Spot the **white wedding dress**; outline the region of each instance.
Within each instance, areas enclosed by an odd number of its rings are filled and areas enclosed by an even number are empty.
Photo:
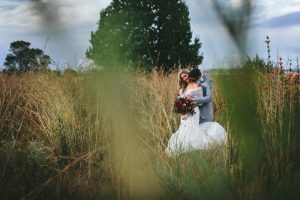
[[[215,122],[206,122],[199,125],[200,113],[198,106],[194,108],[194,112],[195,111],[193,115],[189,114],[186,116],[182,116],[180,125],[177,131],[173,134],[169,140],[168,145],[165,151],[168,155],[177,155],[184,152],[195,150],[201,150],[208,149],[215,145],[222,145],[226,143],[227,138],[227,134],[225,130],[219,123]],[[203,88],[199,87],[194,89],[188,89],[184,92],[183,96],[202,96],[202,89]]]

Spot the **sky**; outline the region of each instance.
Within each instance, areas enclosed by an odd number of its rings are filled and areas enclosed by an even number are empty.
[[[83,65],[87,62],[84,57],[86,49],[90,46],[89,42],[91,31],[97,30],[100,11],[110,4],[110,0],[37,0],[0,0],[0,69],[8,53],[10,43],[17,40],[23,40],[31,42],[31,47],[43,49],[54,61],[54,66],[62,67]],[[267,53],[265,41],[266,35],[270,36],[271,55],[271,59],[275,62],[280,55],[283,58],[284,64],[288,64],[288,59],[292,59],[292,66],[296,65],[296,59],[300,54],[300,0],[252,0],[253,12],[251,18],[251,25],[248,32],[247,45],[247,55],[254,56],[257,54],[262,58],[267,59]],[[211,0],[185,0],[190,12],[191,28],[194,37],[199,37],[202,44],[200,51],[204,56],[203,64],[200,67],[204,69],[217,68],[234,65],[238,56],[238,51],[232,39],[218,17],[212,5]],[[225,4],[233,8],[238,8],[241,4],[241,0],[220,0]]]

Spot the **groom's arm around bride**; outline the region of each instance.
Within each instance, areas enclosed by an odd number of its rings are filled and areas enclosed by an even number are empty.
[[[197,104],[198,104],[200,109],[200,124],[206,122],[211,122],[213,118],[212,96],[212,80],[207,74],[203,73],[202,74],[202,75],[198,82],[200,84],[203,89],[203,95],[204,96],[195,98],[196,105]]]

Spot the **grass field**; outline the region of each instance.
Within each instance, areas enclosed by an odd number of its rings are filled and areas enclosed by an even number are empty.
[[[297,188],[299,187],[300,161],[296,154],[299,150],[299,134],[300,96],[300,74],[284,74],[280,69],[264,70],[258,67],[259,63],[252,61],[243,68],[208,73],[214,79],[213,102],[215,119],[227,129],[229,139],[228,144],[223,148],[187,153],[175,158],[168,158],[164,152],[169,136],[179,127],[179,115],[172,112],[173,103],[177,90],[177,73],[173,72],[167,75],[155,70],[150,73],[138,71],[101,71],[81,74],[69,73],[58,76],[49,72],[26,73],[17,75],[0,74],[0,189],[1,199],[296,199],[300,197]]]

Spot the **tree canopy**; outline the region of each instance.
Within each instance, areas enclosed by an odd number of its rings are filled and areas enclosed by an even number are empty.
[[[162,1],[156,0],[147,0],[143,1],[135,0],[113,0],[110,5],[100,12],[100,19],[98,23],[98,29],[94,32],[92,32],[90,41],[91,47],[86,51],[86,56],[94,61],[98,65],[105,66],[117,64],[127,64],[136,65],[144,67],[151,67],[155,66],[169,69],[176,65],[197,65],[202,63],[203,57],[199,52],[201,45],[200,40],[196,37],[192,43],[192,34],[190,26],[189,12],[187,7],[183,0],[166,0]]]
[[[7,72],[23,72],[32,70],[36,70],[42,68],[47,68],[50,63],[51,63],[51,59],[50,56],[46,55],[43,50],[36,48],[30,48],[31,43],[21,40],[20,41],[16,41],[11,43],[10,45],[10,49],[9,50],[11,53],[6,56],[4,64],[5,67]]]

